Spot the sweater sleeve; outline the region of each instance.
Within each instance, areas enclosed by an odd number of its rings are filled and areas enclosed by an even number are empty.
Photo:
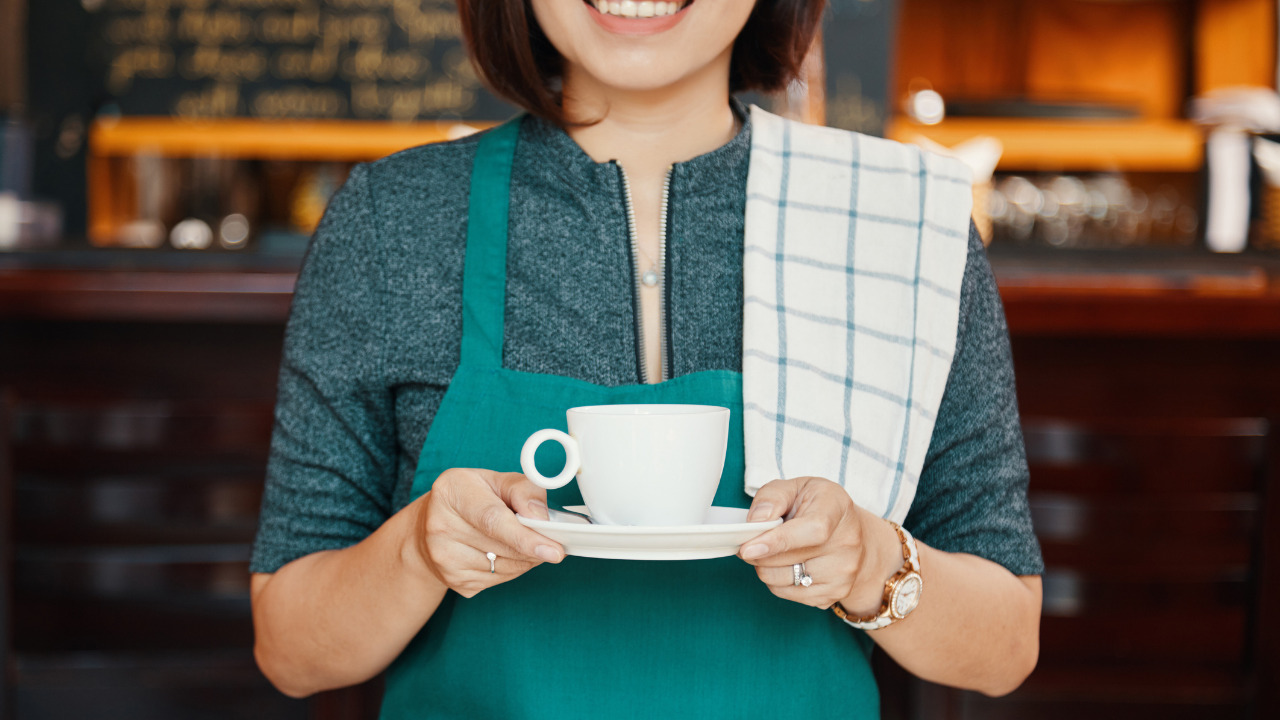
[[[1039,545],[1032,529],[1027,493],[1029,475],[1019,417],[1008,329],[992,271],[976,228],[971,227],[967,262],[962,287],[956,352],[913,505],[903,525],[925,543],[940,550],[978,555],[998,563],[1018,575],[1036,575],[1044,571]]]
[[[360,541],[383,523],[391,513],[395,466],[394,423],[392,395],[384,379],[383,316],[377,309],[385,299],[384,261],[377,243],[377,222],[365,166],[357,166],[331,202],[311,242],[295,290],[286,332],[264,496],[250,568],[252,572],[274,572],[292,560],[321,550],[342,548]]]

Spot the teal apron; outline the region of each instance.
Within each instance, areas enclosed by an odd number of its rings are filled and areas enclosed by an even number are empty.
[[[673,562],[608,560],[568,557],[558,565],[542,564],[520,577],[465,599],[449,591],[434,615],[387,672],[382,718],[536,719],[609,718],[873,718],[879,715],[878,696],[868,660],[872,642],[825,611],[774,597],[757,577],[754,568],[737,558]],[[520,119],[487,133],[480,141],[473,169],[463,291],[464,311],[460,363],[426,437],[412,487],[412,498],[427,492],[440,472],[458,466],[518,472],[521,445],[536,429],[565,427],[568,407],[628,403],[687,403],[725,406],[732,410],[729,449],[715,504],[746,508],[751,500],[743,491],[741,375],[731,371],[705,371],[654,385],[606,387],[564,377],[511,371],[502,367],[509,183]],[[548,495],[552,507],[582,503],[575,482]],[[561,469],[556,460],[539,458],[539,468],[551,475]]]

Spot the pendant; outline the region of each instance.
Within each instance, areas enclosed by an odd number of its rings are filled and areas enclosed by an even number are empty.
[[[641,278],[642,284],[647,287],[654,287],[658,285],[659,281],[659,276],[655,268],[651,268],[644,272]]]

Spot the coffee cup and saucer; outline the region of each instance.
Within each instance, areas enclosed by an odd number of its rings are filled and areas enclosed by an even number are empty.
[[[742,544],[783,521],[746,522],[747,509],[712,506],[727,452],[729,410],[721,406],[641,404],[578,407],[567,410],[568,434],[551,428],[531,434],[521,453],[521,466],[528,479],[547,490],[562,487],[575,477],[585,505],[565,508],[583,516],[554,513],[550,521],[519,516],[519,522],[560,543],[567,554],[591,558],[649,560],[689,560],[734,556]],[[553,478],[544,477],[535,467],[534,456],[539,446],[549,440],[562,444],[567,459],[563,470]]]

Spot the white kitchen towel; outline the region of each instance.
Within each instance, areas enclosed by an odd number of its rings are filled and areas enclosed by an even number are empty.
[[[820,476],[840,483],[860,506],[901,523],[913,499],[954,354],[972,203],[970,172],[961,162],[887,140],[787,120],[753,106],[748,196],[745,215],[743,373],[746,492],[753,496],[762,485],[777,478]]]

